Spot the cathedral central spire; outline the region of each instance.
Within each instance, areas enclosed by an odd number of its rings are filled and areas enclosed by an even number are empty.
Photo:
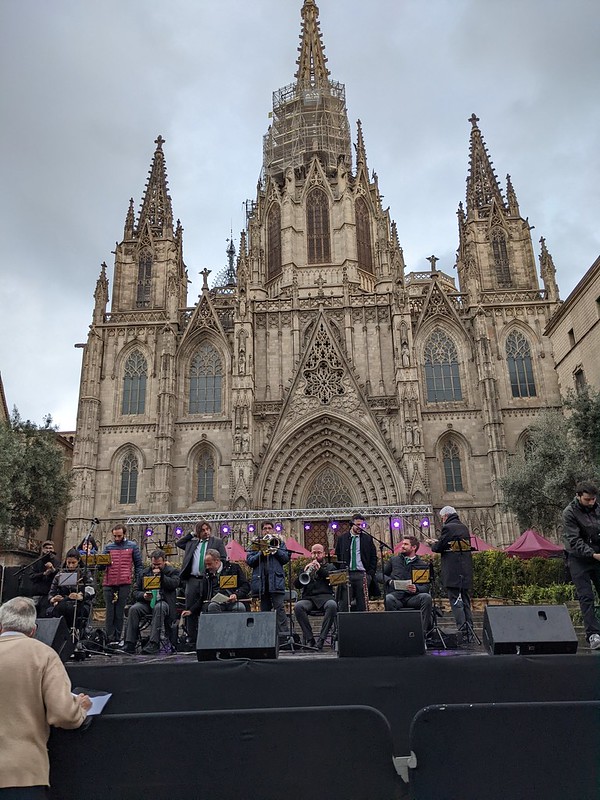
[[[318,18],[318,8],[313,0],[304,0],[301,12],[302,18],[302,27],[295,82],[274,92],[273,101],[272,124],[265,137],[263,166],[265,175],[271,175],[280,181],[286,169],[308,166],[316,155],[326,169],[335,169],[340,159],[350,166],[352,162],[350,132],[346,109],[344,85],[331,79],[326,62]]]
[[[470,168],[467,180],[467,212],[487,206],[495,199],[500,208],[504,208],[505,204],[501,192],[485,143],[478,125],[479,118],[473,113],[469,120],[472,126],[470,141]]]
[[[298,69],[295,76],[299,90],[313,88],[322,89],[328,87],[330,73],[326,66],[327,59],[324,54],[324,49],[318,19],[319,10],[313,0],[305,0],[301,13],[303,22],[299,51],[300,55],[297,61]]]
[[[173,215],[171,201],[168,191],[168,185],[164,153],[162,147],[165,141],[160,134],[155,141],[156,146],[143,200],[137,227],[138,234],[142,229],[147,222],[157,236],[173,236]]]

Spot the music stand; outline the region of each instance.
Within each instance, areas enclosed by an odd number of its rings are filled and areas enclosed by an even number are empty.
[[[279,649],[289,649],[291,653],[297,650],[318,652],[316,647],[299,643],[299,635],[294,633],[294,624],[292,606],[292,574],[291,570],[292,560],[291,555],[287,564],[288,578],[288,622],[289,626],[288,635],[288,639],[284,644],[280,645]],[[291,554],[304,555],[299,551],[295,551],[286,547],[287,551]]]

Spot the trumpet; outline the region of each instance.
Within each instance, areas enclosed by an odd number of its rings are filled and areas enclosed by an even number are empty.
[[[249,549],[256,552],[260,551],[264,555],[273,555],[282,546],[282,538],[268,534],[263,535],[265,536],[256,535],[252,538]]]
[[[308,585],[310,581],[314,579],[315,573],[319,570],[320,566],[317,562],[311,562],[302,573],[300,573],[298,580],[301,585],[304,586]]]

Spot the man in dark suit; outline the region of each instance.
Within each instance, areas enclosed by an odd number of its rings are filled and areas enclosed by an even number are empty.
[[[123,648],[124,652],[131,654],[135,654],[135,645],[138,637],[141,620],[151,614],[151,624],[149,641],[142,652],[146,654],[153,654],[159,651],[160,637],[163,625],[172,646],[173,640],[171,633],[172,624],[176,618],[176,592],[179,585],[179,571],[166,562],[166,556],[163,550],[155,550],[151,555],[151,565],[144,569],[137,582],[136,591],[134,595],[136,601],[130,609],[127,621],[125,640]],[[144,578],[150,577],[159,578],[160,588],[150,590],[144,588]]]
[[[473,583],[473,569],[469,528],[461,522],[455,509],[450,506],[444,506],[439,513],[442,523],[441,535],[439,539],[427,539],[433,552],[441,553],[441,581],[447,593],[458,630],[472,628],[473,624],[470,593]]]
[[[199,613],[203,604],[207,603],[204,613],[246,612],[248,609],[242,601],[250,596],[250,584],[242,568],[236,562],[222,561],[219,552],[215,549],[209,549],[205,556],[205,565],[206,573],[203,585],[203,594],[198,596],[190,608],[183,612],[182,616],[187,617],[194,613]],[[225,596],[227,600],[221,601],[213,599],[219,595]]]
[[[176,546],[185,550],[180,575],[182,581],[186,581],[186,611],[195,605],[198,597],[203,595],[204,591],[203,586],[205,571],[205,556],[208,549],[216,549],[223,560],[227,559],[225,547],[221,538],[217,536],[213,536],[210,524],[205,521],[199,521],[195,527],[195,535],[190,533],[184,536],[176,542]],[[197,639],[198,617],[202,606],[198,610],[187,616],[187,624],[188,640],[195,644]]]
[[[346,564],[349,569],[350,601],[355,600],[355,611],[366,611],[368,600],[368,581],[375,576],[377,564],[377,552],[371,536],[362,529],[366,526],[366,519],[360,514],[355,514],[352,518],[350,532],[341,535],[337,540],[335,550],[337,560]]]

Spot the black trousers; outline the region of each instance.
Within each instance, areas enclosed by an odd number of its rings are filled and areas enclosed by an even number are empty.
[[[595,612],[595,604],[594,587],[600,597],[600,562],[592,558],[581,558],[568,554],[568,564],[572,581],[575,586],[582,614],[587,639],[593,634],[600,634],[600,624]]]

